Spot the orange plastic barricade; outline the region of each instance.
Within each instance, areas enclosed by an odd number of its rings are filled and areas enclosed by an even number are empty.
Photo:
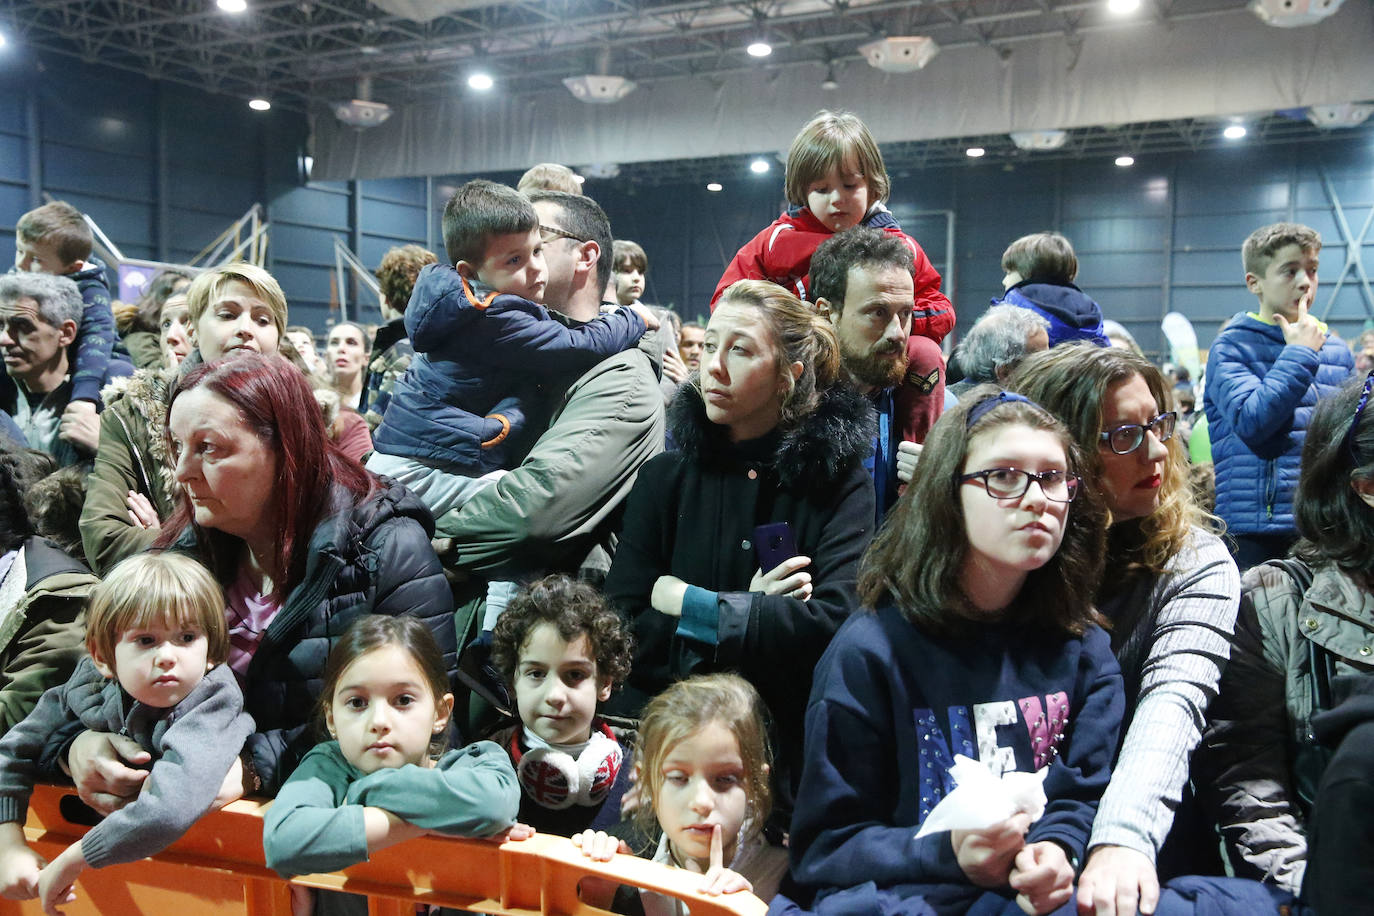
[[[482,913],[515,916],[596,916],[607,911],[586,905],[578,897],[578,884],[584,877],[595,876],[660,892],[687,901],[693,916],[761,916],[767,907],[750,893],[711,897],[695,892],[700,876],[621,854],[608,863],[590,862],[565,838],[542,834],[525,841],[501,843],[434,837],[422,837],[376,853],[371,860],[337,873],[296,877],[291,883],[367,895],[370,916],[414,916],[417,902]],[[68,916],[152,914],[178,916],[290,916],[289,884],[265,866],[261,844],[263,803],[244,799],[203,817],[187,834],[161,854],[141,862],[84,871],[77,883],[77,902],[63,907]],[[88,831],[92,816],[69,787],[39,785],[34,792],[25,829],[29,844],[50,860]],[[43,911],[37,900],[18,902],[0,900],[0,914],[40,915]]]

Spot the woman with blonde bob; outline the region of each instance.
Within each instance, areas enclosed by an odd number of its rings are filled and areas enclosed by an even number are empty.
[[[101,415],[99,445],[81,518],[83,548],[94,571],[103,576],[119,561],[151,547],[162,521],[170,517],[176,506],[178,489],[173,478],[173,464],[165,447],[163,427],[171,392],[178,377],[204,362],[247,352],[276,354],[287,323],[287,302],[279,284],[267,271],[248,263],[233,263],[201,272],[186,290],[186,328],[193,350],[176,369],[147,368],[103,392],[106,408]]]
[[[1105,569],[1095,605],[1110,623],[1112,648],[1123,670],[1127,703],[1121,744],[1112,777],[1098,810],[1078,888],[1080,907],[1092,906],[1099,916],[1153,912],[1159,893],[1160,854],[1183,796],[1193,749],[1199,744],[1209,702],[1216,694],[1235,624],[1240,585],[1237,569],[1216,532],[1220,524],[1194,504],[1187,476],[1187,459],[1181,440],[1173,436],[1176,422],[1163,377],[1154,365],[1128,351],[1075,342],[1029,356],[1017,369],[1010,386],[1064,421],[1083,453],[1083,484],[1101,495],[1110,514]]]
[[[611,711],[636,716],[650,697],[691,674],[735,670],[755,686],[776,718],[778,737],[774,784],[786,808],[802,745],[802,719],[812,668],[838,627],[857,605],[854,590],[859,559],[870,537],[874,516],[872,482],[862,460],[872,452],[872,411],[866,399],[839,383],[839,346],[829,323],[783,288],[765,281],[745,280],[729,288],[706,327],[701,372],[688,381],[669,409],[668,426],[679,449],[656,457],[642,468],[627,504],[623,533],[605,585],[606,594],[632,622],[637,647],[627,688],[610,700]]]

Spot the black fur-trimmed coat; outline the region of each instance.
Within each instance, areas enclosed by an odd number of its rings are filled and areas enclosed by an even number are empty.
[[[610,700],[612,711],[635,716],[649,698],[673,682],[694,673],[735,670],[756,686],[774,717],[778,733],[777,760],[782,769],[793,769],[800,761],[803,717],[813,668],[841,623],[857,607],[855,588],[859,560],[872,535],[875,515],[873,483],[861,462],[873,450],[874,416],[869,401],[840,384],[825,392],[818,407],[795,428],[739,444],[730,444],[725,428],[707,420],[701,398],[685,387],[669,409],[669,426],[679,450],[658,455],[642,468],[627,504],[624,527],[605,586],[606,594],[633,623],[636,647],[629,685]],[[760,562],[753,543],[756,526],[783,521],[789,522],[800,554],[811,558],[814,592],[807,601],[747,591]],[[664,574],[717,594],[718,644],[710,645],[677,636],[678,619],[651,609],[650,598],[655,581]]]

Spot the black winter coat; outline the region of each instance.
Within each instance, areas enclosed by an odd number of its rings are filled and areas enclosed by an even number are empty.
[[[356,505],[341,487],[333,491],[333,513],[317,526],[311,537],[304,581],[292,590],[268,627],[246,673],[245,708],[257,722],[258,733],[249,739],[255,767],[263,781],[263,793],[271,796],[320,737],[313,727],[318,720],[321,679],[327,654],[351,622],[365,614],[413,615],[425,621],[438,641],[451,682],[457,670],[452,596],[432,546],[433,520],[425,506],[405,488],[384,480],[380,489]],[[189,529],[176,546],[194,551],[195,538]]]
[[[777,785],[783,789],[799,771],[804,709],[811,688],[812,670],[840,625],[857,606],[855,587],[859,560],[872,535],[875,516],[872,479],[861,463],[873,449],[874,417],[870,402],[841,384],[825,392],[818,407],[795,428],[734,445],[724,427],[708,421],[701,398],[686,387],[669,409],[669,428],[680,450],[659,455],[643,466],[627,503],[624,527],[604,588],[608,597],[633,623],[636,647],[629,684],[609,701],[611,711],[636,717],[647,700],[673,682],[693,674],[734,670],[756,686],[775,719],[778,763]],[[753,544],[755,527],[784,520],[790,524],[799,553],[812,559],[813,594],[808,601],[747,591],[760,562]],[[678,619],[653,610],[649,600],[656,579],[667,574],[717,594],[719,644],[712,646],[677,636]]]

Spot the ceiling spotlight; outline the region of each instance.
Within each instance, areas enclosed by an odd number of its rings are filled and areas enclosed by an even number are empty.
[[[757,174],[767,173],[770,169],[770,165],[765,159],[760,158],[753,160],[750,164],[751,171]]]
[[[986,150],[982,147],[968,147],[965,152],[967,157],[972,158],[979,158],[985,156]]]
[[[1114,160],[1116,166],[1123,168],[1133,166],[1135,162],[1134,158],[1129,155],[1120,155]]]
[[[1247,128],[1242,124],[1234,123],[1227,126],[1222,132],[1224,137],[1229,140],[1238,140],[1244,138],[1247,134]]]
[[[479,91],[486,91],[492,89],[494,85],[494,80],[489,74],[482,72],[476,72],[468,76],[467,84],[471,89]]]
[[[1124,15],[1132,13],[1139,9],[1140,5],[1140,0],[1107,0],[1107,7],[1110,12],[1117,15]]]
[[[585,180],[586,180],[585,176],[576,173],[573,177],[575,182],[580,185],[584,184]]]
[[[826,76],[820,85],[821,90],[832,91],[839,89],[839,84],[836,78],[833,63],[827,66]]]
[[[246,11],[247,7],[246,0],[217,0],[217,5],[220,10],[231,13],[242,13]]]
[[[760,58],[769,56],[772,52],[773,48],[769,43],[763,40],[755,40],[747,46],[746,51],[750,56]]]
[[[257,111],[265,111],[270,110],[271,104],[269,100],[260,97],[251,99],[247,104],[251,109]]]
[[[706,190],[710,192],[719,192],[723,190],[723,185],[718,182],[711,182],[706,185]]]

